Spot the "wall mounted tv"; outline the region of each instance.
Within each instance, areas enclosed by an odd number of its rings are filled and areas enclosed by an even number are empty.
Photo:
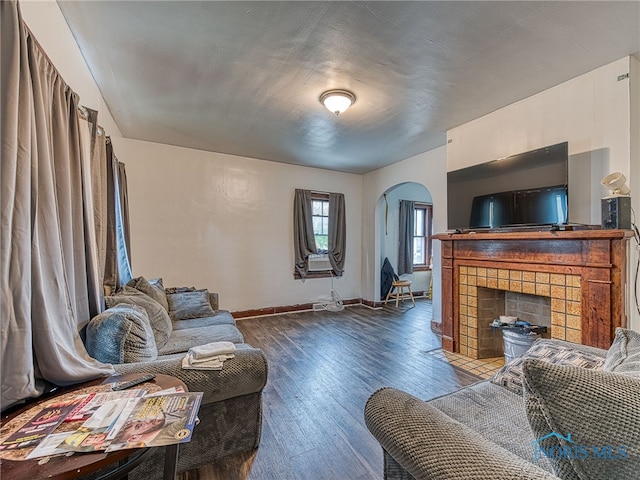
[[[447,176],[448,200],[448,229],[453,230],[458,229],[467,230],[567,224],[568,220],[568,143],[565,142],[527,152],[449,172]]]

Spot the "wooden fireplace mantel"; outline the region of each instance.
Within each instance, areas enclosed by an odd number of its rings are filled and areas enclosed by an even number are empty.
[[[550,296],[554,289],[554,279],[560,279],[557,284],[561,285],[565,278],[575,283],[576,298],[571,302],[579,313],[579,325],[566,325],[567,340],[607,349],[613,340],[616,327],[626,327],[627,321],[625,290],[628,240],[633,234],[628,230],[612,230],[586,229],[569,231],[536,231],[461,233],[441,233],[432,237],[442,242],[442,343],[445,350],[461,353],[460,333],[461,293],[466,299],[467,289],[476,288],[476,284],[467,287],[467,272],[481,272],[490,276],[477,281],[479,287],[489,282],[491,287],[506,290],[522,291],[523,279],[527,277],[536,278],[528,285]],[[467,310],[472,308],[463,302],[463,330],[467,329]],[[463,342],[471,342],[464,332]],[[463,344],[462,353],[468,348]],[[547,281],[548,286],[539,282]]]

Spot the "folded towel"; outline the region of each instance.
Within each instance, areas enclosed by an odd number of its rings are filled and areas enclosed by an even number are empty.
[[[193,348],[188,351],[182,362],[182,369],[211,370],[222,370],[224,361],[234,358],[235,346],[232,342],[216,342]],[[211,354],[216,351],[225,352],[231,352],[229,353]]]
[[[190,348],[189,352],[193,357],[195,359],[200,360],[222,355],[234,354],[236,350],[235,344],[228,341],[218,341]]]
[[[189,354],[183,358],[182,365],[182,369],[207,370],[222,370],[224,363],[225,359],[216,357],[205,361],[201,361],[197,363],[192,363],[192,358]]]
[[[225,355],[217,355],[217,356],[200,359],[194,358],[193,355],[189,355],[189,361],[190,365],[196,365],[210,362],[215,361],[219,361],[223,362],[229,359],[234,358],[235,354],[227,354]]]

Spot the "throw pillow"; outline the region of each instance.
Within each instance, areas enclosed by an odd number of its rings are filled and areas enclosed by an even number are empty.
[[[119,303],[124,303],[141,307],[146,310],[154,335],[157,347],[162,348],[167,342],[172,329],[171,319],[165,309],[157,302],[147,295],[132,287],[124,286],[117,294],[105,297],[105,305],[109,308]]]
[[[169,312],[173,320],[179,320],[206,317],[215,315],[215,311],[213,310],[209,301],[209,292],[205,289],[181,292],[167,295],[169,306]]]
[[[604,370],[640,377],[640,333],[635,331],[617,327],[614,340],[610,348],[607,353],[604,365]]]
[[[168,312],[168,304],[161,277],[150,282],[144,277],[141,276],[133,279],[127,283],[127,285],[136,289],[149,296],[162,305],[164,309]]]
[[[124,304],[117,304],[94,317],[88,324],[86,332],[86,349],[90,356],[103,363],[117,364],[150,361],[157,359],[157,350],[155,341],[146,311],[142,308],[136,306]]]
[[[166,294],[180,293],[185,292],[196,291],[196,287],[169,287],[165,289]]]
[[[571,366],[555,365],[539,360],[526,360],[523,366],[524,396],[527,417],[536,439],[533,445],[537,454],[547,456],[552,464],[556,475],[565,480],[625,480],[637,477],[640,467],[640,423],[637,416],[640,409],[640,379],[601,370],[587,369]]]
[[[522,395],[523,391],[522,374],[522,365],[528,359],[539,359],[544,360],[550,363],[561,365],[571,365],[584,368],[595,369],[601,368],[604,362],[604,358],[598,356],[590,353],[579,351],[563,345],[558,344],[552,340],[544,339],[535,342],[526,353],[503,366],[491,379],[492,383],[504,387],[517,394]]]

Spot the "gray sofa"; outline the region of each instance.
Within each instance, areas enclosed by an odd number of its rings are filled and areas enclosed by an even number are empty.
[[[113,364],[119,374],[150,373],[171,375],[183,381],[190,391],[205,392],[199,412],[200,424],[195,427],[191,441],[179,446],[178,473],[205,465],[212,464],[223,469],[225,478],[233,479],[227,470],[247,473],[260,442],[262,415],[261,394],[267,380],[267,363],[262,351],[246,344],[230,312],[219,309],[217,294],[192,288],[164,289],[161,280],[148,282],[140,276],[115,295],[106,298],[107,310],[90,321],[86,329],[85,340],[89,354],[102,361]],[[182,368],[182,361],[190,347],[216,341],[230,341],[236,345],[235,357],[225,361],[222,370],[195,370]],[[129,474],[130,478],[153,479],[162,477],[164,450],[158,448],[153,456]]]
[[[489,480],[512,479],[640,479],[640,334],[619,328],[610,351],[554,340],[540,339],[521,357],[506,365],[490,380],[482,381],[447,395],[424,401],[394,388],[384,388],[374,393],[367,402],[364,413],[367,426],[384,450],[384,478],[388,480],[431,479],[453,480],[460,479]]]

